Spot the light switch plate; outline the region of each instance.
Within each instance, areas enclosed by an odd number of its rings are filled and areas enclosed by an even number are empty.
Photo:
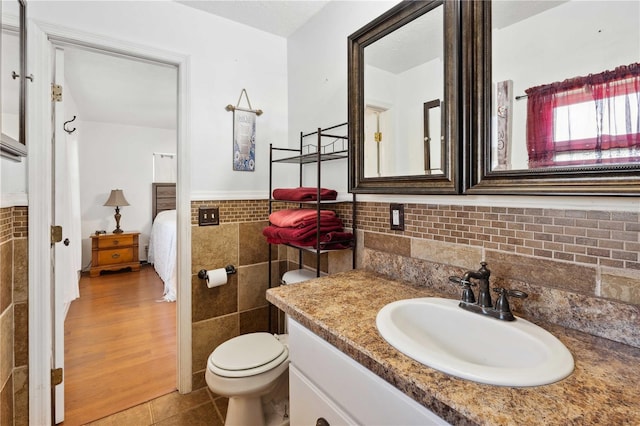
[[[390,228],[393,230],[405,230],[404,221],[404,204],[390,204]]]
[[[199,226],[219,225],[219,207],[199,207],[198,222]]]

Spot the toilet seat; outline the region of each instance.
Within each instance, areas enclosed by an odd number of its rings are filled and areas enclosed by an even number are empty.
[[[270,370],[278,366],[288,358],[288,349],[274,336],[268,333],[250,333],[233,338],[217,347],[210,355],[208,361],[208,367],[210,371],[219,376],[233,378],[254,376]]]

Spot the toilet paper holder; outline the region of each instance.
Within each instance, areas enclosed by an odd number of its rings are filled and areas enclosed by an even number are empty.
[[[227,274],[228,275],[234,274],[237,272],[236,268],[232,265],[228,265],[224,267]],[[198,277],[201,279],[208,280],[207,272],[204,268],[198,272]]]

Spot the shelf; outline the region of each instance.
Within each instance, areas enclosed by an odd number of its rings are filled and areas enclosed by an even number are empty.
[[[272,259],[272,246],[279,245],[292,248],[298,250],[298,266],[303,267],[303,252],[315,254],[315,273],[320,273],[321,254],[339,251],[351,250],[352,265],[355,269],[357,246],[356,242],[355,217],[356,213],[355,194],[352,194],[350,200],[343,197],[333,200],[320,200],[306,201],[273,199],[273,164],[298,164],[298,187],[304,187],[303,181],[305,166],[311,164],[316,173],[316,181],[314,186],[320,191],[322,178],[322,168],[320,163],[333,160],[349,160],[349,143],[348,136],[339,133],[347,133],[347,122],[337,125],[305,134],[301,132],[299,148],[277,147],[270,144],[269,161],[269,214],[273,213],[273,203],[294,205],[298,208],[314,208],[319,211],[322,205],[333,205],[332,209],[339,209],[338,204],[347,203],[351,204],[351,222],[353,238],[348,240],[330,241],[322,244],[316,236],[312,240],[318,247],[302,246],[291,243],[269,244],[269,259]],[[272,287],[272,263],[268,262],[269,287]],[[316,139],[316,143],[305,143],[313,139],[311,138]],[[338,246],[335,248],[325,248],[328,246]],[[316,221],[320,221],[319,215]],[[309,187],[313,185],[305,185]]]
[[[348,150],[343,150],[345,151],[340,151],[328,153],[322,153],[319,157],[317,153],[313,153],[300,155],[278,159],[273,160],[274,163],[306,164],[313,163],[320,161],[327,161],[340,159],[344,159],[348,158]],[[317,159],[320,157],[320,160]]]
[[[325,253],[338,251],[349,250],[353,249],[352,240],[349,241],[351,247],[340,248],[332,249],[324,249],[322,248],[318,251],[315,247],[309,246],[300,246],[293,244],[287,243],[279,244],[275,245],[282,245],[309,252],[322,254]],[[332,241],[331,244],[337,244],[341,243],[341,241]],[[342,241],[343,243],[347,243],[347,241]]]

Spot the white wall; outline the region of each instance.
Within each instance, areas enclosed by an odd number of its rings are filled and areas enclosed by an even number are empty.
[[[26,169],[26,159],[23,157],[20,162],[0,157],[0,207],[8,207],[18,205],[26,205],[25,201],[20,203],[20,199],[26,201],[27,176]],[[18,140],[18,116],[13,114],[2,114],[2,132]]]
[[[287,40],[289,97],[289,142],[292,147],[298,147],[300,131],[309,132],[321,127],[329,126],[347,121],[347,40],[348,36],[398,3],[397,1],[332,1]],[[323,186],[337,189],[341,195],[347,194],[347,167],[346,160],[328,162],[323,164]],[[315,184],[313,177],[307,175],[308,183]]]
[[[131,1],[123,2],[101,1],[29,1],[29,17],[38,20],[74,29],[190,56],[190,74],[191,102],[187,107],[191,114],[191,183],[193,199],[225,198],[259,194],[266,198],[268,187],[268,144],[287,140],[287,91],[286,40],[282,38],[170,1]],[[224,109],[226,105],[236,103],[243,87],[247,90],[253,107],[262,109],[265,113],[257,119],[256,172],[232,172],[232,114]],[[125,221],[127,212],[123,209]]]
[[[151,190],[152,180],[152,152],[175,152],[177,135],[175,130],[151,128],[108,123],[81,121],[78,125],[80,172],[80,199],[82,223],[83,268],[91,261],[91,245],[90,236],[97,230],[113,231],[115,227],[115,208],[103,206],[112,189],[121,189],[130,205],[120,208],[121,218],[120,225],[123,230],[140,232],[140,260],[147,260],[144,248],[148,243],[151,228],[152,202]]]

